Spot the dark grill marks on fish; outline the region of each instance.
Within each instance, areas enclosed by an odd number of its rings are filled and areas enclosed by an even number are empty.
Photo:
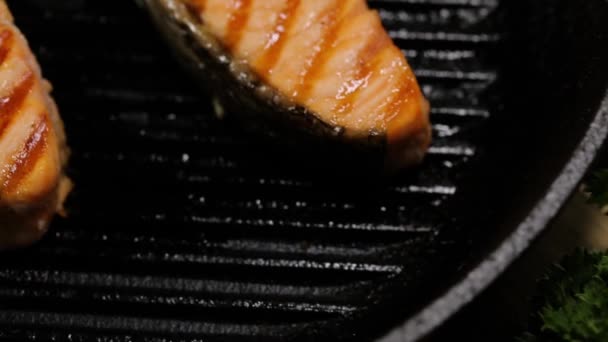
[[[8,29],[4,29],[0,34],[0,66],[3,64],[10,51],[13,44],[14,38],[13,32],[12,31]]]
[[[265,73],[259,76],[266,77],[272,73],[273,68],[279,59],[280,55],[290,33],[296,17],[294,14],[300,4],[301,0],[287,0],[284,10],[279,15],[274,29],[270,36],[269,40],[262,55],[258,61],[259,69]]]
[[[432,135],[429,119],[429,106],[401,50],[395,46],[390,34],[383,25],[379,13],[371,9],[365,0],[207,0],[204,12],[190,4],[194,0],[144,0],[145,4],[164,36],[181,54],[189,69],[196,65],[202,67],[192,72],[199,82],[238,89],[238,99],[233,91],[215,91],[214,98],[227,114],[243,120],[267,121],[250,129],[278,141],[284,135],[273,130],[306,132],[306,138],[288,137],[296,145],[308,144],[310,139],[326,142],[345,152],[339,155],[356,163],[362,157],[373,159],[371,172],[394,173],[398,170],[419,164],[430,146]],[[244,115],[242,106],[250,114],[260,111],[261,115]],[[256,128],[268,124],[274,130]],[[401,89],[401,80],[409,82]],[[386,164],[382,159],[396,159]],[[240,88],[245,82],[247,90]],[[392,122],[386,122],[386,118],[393,118]],[[405,94],[407,99],[397,98]],[[168,20],[176,25],[167,25]]]
[[[303,102],[307,99],[314,83],[326,63],[332,55],[332,48],[335,42],[338,37],[338,33],[341,27],[347,6],[344,5],[346,1],[339,0],[335,2],[334,6],[325,17],[321,20],[326,22],[324,33],[318,48],[313,56],[307,70],[304,70],[300,83],[297,87],[296,92],[296,97]]]
[[[206,6],[206,0],[192,0],[187,4],[197,9],[199,13],[201,13],[205,10]]]
[[[227,35],[225,40],[227,48],[232,51],[238,46],[241,40],[243,33],[248,21],[252,4],[252,0],[237,0],[234,5],[233,10],[230,16],[227,27]]]
[[[13,157],[14,163],[10,169],[11,171],[8,176],[3,185],[3,189],[9,193],[15,191],[26,177],[33,169],[40,158],[45,152],[47,145],[48,125],[47,114],[43,114],[37,124],[35,124],[31,134],[25,144],[23,149]]]
[[[354,79],[361,84],[352,86],[356,89],[348,90],[341,90],[337,96],[340,101],[339,102],[334,109],[334,113],[344,117],[351,112],[361,90],[365,88],[364,84],[376,68],[376,64],[380,61],[380,52],[391,42],[387,39],[371,39],[359,54],[357,60],[355,75]]]
[[[196,21],[197,23],[202,24],[203,22],[201,15],[204,12],[206,3],[205,0],[192,0],[190,1],[189,1],[184,4],[186,8],[190,14]]]
[[[0,0],[0,72],[2,79],[0,94],[0,191],[0,250],[11,249],[27,246],[41,239],[49,227],[51,219],[57,212],[63,212],[63,204],[71,188],[71,183],[64,173],[69,153],[66,142],[64,129],[54,101],[50,95],[52,88],[49,82],[42,77],[41,69],[26,39],[14,22],[5,0]]]
[[[8,128],[15,117],[20,113],[19,109],[22,105],[34,84],[35,80],[35,77],[32,71],[28,71],[24,76],[22,80],[7,96],[0,98],[0,138],[2,138],[4,131]]]

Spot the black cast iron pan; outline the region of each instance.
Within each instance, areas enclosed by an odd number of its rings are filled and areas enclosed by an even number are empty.
[[[175,62],[144,13],[129,1],[72,0],[63,2],[9,1],[54,88],[74,151],[70,172],[78,187],[68,202],[70,217],[57,220],[45,240],[31,248],[0,256],[0,340],[44,341],[368,341],[384,337],[383,341],[414,341],[430,332],[478,295],[539,236],[578,184],[607,134],[608,38],[604,23],[608,16],[606,1],[538,0],[524,2],[485,0],[376,0],[369,3],[380,10],[388,30],[405,50],[433,107],[435,143],[423,165],[392,180],[390,185],[372,195],[354,185],[349,190],[332,188],[316,174],[277,166],[266,152],[267,146],[252,137],[243,136],[212,117],[210,102]]]

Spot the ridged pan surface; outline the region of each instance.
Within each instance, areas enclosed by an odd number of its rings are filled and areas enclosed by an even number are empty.
[[[494,171],[505,161],[491,152],[493,136],[503,135],[498,124],[505,111],[497,99],[502,98],[500,53],[505,20],[498,0],[373,0],[370,5],[378,9],[391,36],[407,55],[432,106],[434,143],[423,165],[394,179],[389,186],[370,194],[355,184],[348,190],[333,187],[306,172],[276,167],[265,153],[266,145],[214,119],[211,102],[175,61],[144,12],[129,0],[79,0],[51,1],[20,0],[8,2],[52,84],[73,151],[70,174],[77,186],[68,202],[69,218],[56,220],[44,241],[28,249],[0,255],[0,340],[41,341],[311,341],[371,340],[416,314],[463,277],[506,231],[492,225],[489,216],[505,224],[518,219],[499,216],[510,202],[503,197],[493,205],[492,196],[470,179],[501,181],[497,191],[518,191],[519,180]],[[526,168],[518,178],[536,172]]]

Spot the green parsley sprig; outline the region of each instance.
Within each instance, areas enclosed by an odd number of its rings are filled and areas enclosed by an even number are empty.
[[[540,281],[539,292],[542,296],[540,310],[534,319],[542,321],[540,327],[526,335],[521,341],[552,342],[603,342],[608,341],[608,253],[598,253],[579,250],[575,254],[568,256],[558,265],[553,266],[544,278]]]
[[[600,207],[604,207],[608,206],[608,169],[594,173],[587,182],[587,190],[590,195],[590,202],[600,206]]]
[[[521,342],[608,342],[608,252],[592,252],[579,249],[577,252],[564,258],[560,263],[551,267],[544,277],[540,280],[538,290],[539,294],[534,304],[536,311],[532,318],[530,331],[517,340]],[[594,173],[588,180],[586,186],[590,202],[604,209],[608,208],[608,169]]]

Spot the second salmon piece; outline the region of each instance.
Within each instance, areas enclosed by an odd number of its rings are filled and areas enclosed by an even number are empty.
[[[382,25],[379,14],[368,7],[365,0],[140,0],[150,11],[157,24],[172,44],[178,47],[181,56],[204,81],[215,97],[216,112],[221,115],[230,114],[243,116],[249,126],[255,126],[267,134],[289,138],[300,136],[310,141],[341,145],[360,152],[372,163],[385,170],[392,171],[417,164],[423,159],[431,140],[428,103],[422,93],[413,72],[400,49],[395,45]]]

